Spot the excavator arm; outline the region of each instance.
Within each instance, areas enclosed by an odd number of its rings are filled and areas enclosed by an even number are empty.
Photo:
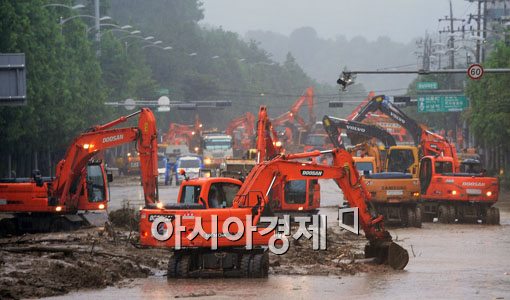
[[[51,186],[50,197],[71,208],[76,208],[80,189],[76,187],[80,177],[83,176],[84,169],[90,159],[100,151],[118,146],[125,143],[136,142],[140,158],[140,165],[142,180],[146,202],[152,203],[156,202],[158,198],[157,185],[157,178],[158,174],[157,165],[157,138],[156,121],[152,112],[146,108],[142,108],[141,110],[130,115],[121,117],[113,121],[103,125],[96,126],[76,138],[68,149],[64,158],[57,164],[56,177]],[[138,127],[111,129],[113,127],[128,120],[136,115],[140,115],[138,125]]]
[[[225,132],[228,135],[232,135],[235,129],[239,128],[240,127],[244,127],[247,134],[252,135],[254,132],[254,128],[255,116],[250,112],[246,112],[246,114],[232,120],[228,125]]]
[[[407,265],[409,257],[407,251],[393,242],[390,233],[385,230],[382,216],[373,216],[367,207],[366,202],[370,197],[356,169],[351,155],[345,149],[337,148],[332,150],[322,151],[315,151],[297,154],[281,155],[270,161],[261,162],[251,171],[234,200],[234,208],[245,207],[252,207],[254,212],[254,223],[257,223],[268,201],[268,196],[272,187],[293,180],[320,179],[333,179],[343,192],[345,198],[352,207],[358,207],[361,226],[369,243],[366,248],[366,254],[370,257],[376,257],[383,263],[389,264],[396,269],[402,269]],[[303,163],[302,159],[316,157],[327,153],[333,155],[333,165],[318,164],[314,162]]]
[[[349,133],[361,135],[368,138],[377,138],[384,144],[386,148],[389,148],[396,145],[395,138],[385,130],[375,125],[366,124],[358,122],[327,116],[323,116],[323,125],[330,138],[332,142],[335,147],[340,147],[339,141],[340,133],[341,129],[345,130]]]
[[[460,163],[457,156],[456,148],[442,136],[429,131],[424,128],[414,120],[410,118],[401,110],[390,102],[388,96],[380,95],[374,97],[362,108],[360,110],[352,120],[360,122],[366,117],[368,113],[375,112],[378,110],[392,118],[394,120],[407,130],[412,136],[416,146],[421,146],[422,155],[431,155],[435,156],[443,154],[453,158],[455,165],[455,170],[460,170]]]
[[[285,124],[287,122],[294,123],[296,120],[302,127],[307,127],[307,123],[304,120],[299,114],[299,111],[302,105],[306,102],[308,107],[309,120],[309,124],[313,125],[315,122],[315,116],[313,111],[314,105],[313,87],[309,87],[301,97],[297,99],[291,107],[289,111],[279,116],[273,120],[274,127]]]
[[[373,97],[363,108],[362,107],[352,120],[359,122],[363,121],[369,113],[374,113],[378,110],[387,115],[393,119],[407,130],[411,134],[416,145],[420,144],[423,133],[423,128],[416,122],[412,119],[407,116],[404,112],[390,102],[388,97],[381,95]]]
[[[260,106],[257,127],[257,142],[256,146],[257,150],[257,162],[268,160],[272,159],[280,153],[281,149],[281,143],[278,142],[277,134],[272,125],[268,117],[267,110],[266,106]]]

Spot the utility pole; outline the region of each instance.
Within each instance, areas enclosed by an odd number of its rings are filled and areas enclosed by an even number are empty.
[[[485,0],[483,0],[483,30],[482,34],[483,40],[484,42],[486,40],[487,32],[486,33],[487,26],[486,28],[487,22],[487,1]],[[485,60],[485,52],[486,52],[484,48],[481,48],[481,55],[480,62],[484,62]]]
[[[101,52],[100,47],[100,11],[99,0],[94,0],[95,16],[95,25],[96,37],[97,49],[97,53],[96,51],[97,56],[100,56]]]
[[[442,33],[449,32],[448,48],[447,50],[451,52],[450,55],[450,64],[449,68],[454,69],[455,67],[455,50],[454,46],[455,42],[454,35],[455,32],[459,32],[461,30],[455,30],[454,27],[454,22],[459,21],[464,22],[464,19],[460,19],[456,18],[453,17],[453,10],[451,0],[450,3],[450,15],[439,19],[439,22],[446,21],[448,21],[450,24],[447,29],[448,30],[441,30],[438,32]]]

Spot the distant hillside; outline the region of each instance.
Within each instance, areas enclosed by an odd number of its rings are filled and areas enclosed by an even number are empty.
[[[402,69],[417,69],[417,59],[413,52],[417,49],[413,41],[407,44],[396,43],[387,37],[381,37],[375,41],[369,41],[359,36],[348,40],[340,34],[335,40],[320,38],[312,27],[305,27],[294,30],[289,36],[267,31],[248,31],[244,37],[248,40],[254,40],[260,43],[260,47],[272,54],[273,59],[280,62],[284,61],[287,53],[291,52],[300,66],[313,78],[321,82],[333,84],[344,67],[353,70],[369,70],[413,64]],[[407,88],[408,84],[417,76],[411,75],[359,75],[358,81],[364,84],[365,88],[379,91],[384,90],[393,95],[406,92],[404,90],[392,90],[400,88]]]

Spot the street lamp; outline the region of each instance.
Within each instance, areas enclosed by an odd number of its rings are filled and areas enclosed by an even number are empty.
[[[138,30],[130,31],[123,29],[117,28],[113,28],[111,29],[105,30],[100,33],[100,36],[103,36],[105,33],[110,32],[123,32],[128,33],[133,35],[136,34],[140,33],[142,32]],[[122,37],[118,39],[121,39],[127,37],[125,36]]]
[[[138,34],[142,33],[141,32],[140,30],[135,30],[130,32],[125,30],[116,30],[118,31],[122,31],[130,33],[128,34],[130,35],[123,36],[119,38],[119,40],[123,40],[123,39],[132,37],[136,38],[140,38],[143,39],[143,37],[135,35]]]
[[[170,50],[174,49],[170,46],[165,47],[159,46],[153,43],[154,44],[149,44],[142,47],[142,49],[144,49],[150,47],[158,48],[164,50]]]
[[[155,36],[150,36],[144,37],[135,35],[133,34],[140,33],[138,30],[136,31],[131,32],[131,35],[127,35],[123,37],[122,37],[118,40],[121,40],[125,38],[129,38],[130,37],[139,39],[145,41],[149,41],[155,38],[153,37]],[[147,46],[160,44],[162,41],[157,40],[159,41],[152,42],[148,45]],[[125,42],[126,56],[127,54],[128,47],[128,43],[126,40]],[[141,48],[145,48],[145,46]]]
[[[83,8],[86,6],[82,4],[80,4],[72,6],[61,4],[53,3],[51,4],[47,4],[42,6],[43,8],[48,7],[63,7],[74,10],[77,9]]]
[[[104,26],[113,27],[115,28],[108,30],[109,31],[128,31],[125,29],[129,29],[133,27],[130,25],[119,26],[119,25],[111,23],[104,23],[99,25],[101,26],[99,27],[106,27]],[[92,27],[87,29],[87,33],[91,31],[91,30],[96,28]]]
[[[87,18],[91,18],[96,19],[96,17],[91,15],[76,15],[65,19],[60,18],[60,24],[62,25],[71,20],[80,17]],[[111,20],[112,18],[108,16],[104,16],[98,19],[100,20],[98,21]]]

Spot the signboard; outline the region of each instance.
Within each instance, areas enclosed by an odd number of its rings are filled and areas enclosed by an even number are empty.
[[[465,95],[428,95],[424,96],[418,96],[418,112],[455,112],[462,111],[469,106],[469,101]]]
[[[25,60],[25,53],[14,53],[12,54],[0,54],[0,105],[7,105],[11,106],[18,105],[26,105],[26,83]]]
[[[473,80],[477,80],[481,78],[483,76],[484,72],[483,68],[481,65],[477,64],[472,64],[467,70],[467,75]]]
[[[417,82],[416,86],[417,90],[437,90],[438,88],[438,83],[436,82]]]

